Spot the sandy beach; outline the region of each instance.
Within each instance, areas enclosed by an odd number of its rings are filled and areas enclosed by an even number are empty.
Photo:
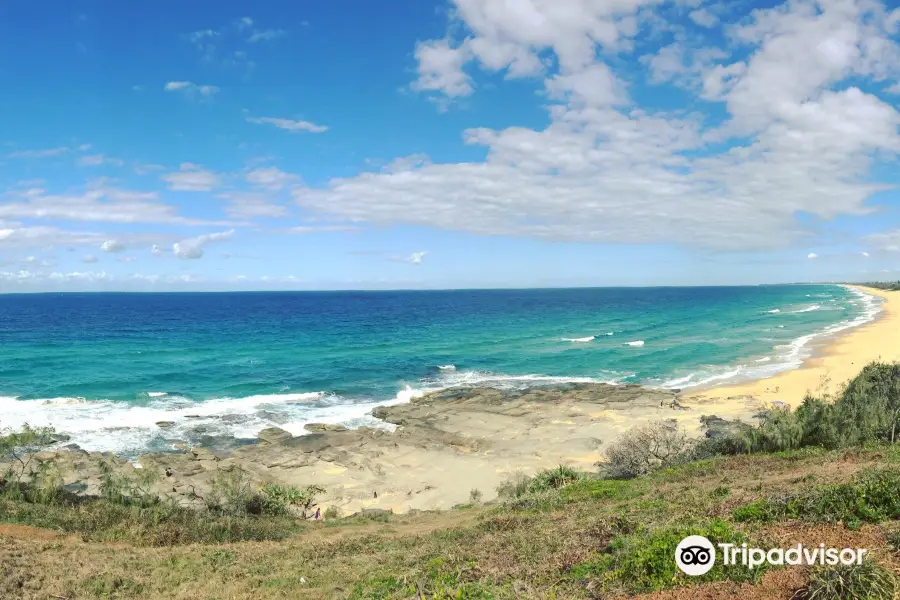
[[[768,405],[775,401],[783,402],[792,407],[798,406],[808,392],[818,395],[836,393],[844,383],[856,376],[862,367],[871,362],[879,360],[889,362],[900,360],[900,292],[893,292],[860,286],[847,286],[865,293],[882,298],[881,311],[873,322],[843,331],[814,348],[814,354],[798,368],[780,373],[772,377],[754,381],[696,391],[692,391],[689,401],[691,405],[709,406],[718,416],[744,416],[749,408],[760,403]],[[760,402],[748,402],[750,397]]]
[[[900,293],[856,288],[884,299],[880,312],[873,322],[844,331],[812,348],[814,355],[798,368],[767,379],[679,394],[670,390],[592,383],[560,385],[507,392],[483,386],[462,386],[431,393],[406,403],[375,408],[374,416],[397,427],[393,433],[364,427],[353,431],[334,425],[307,425],[308,434],[297,436],[276,427],[260,432],[260,443],[227,449],[194,447],[188,452],[146,454],[139,459],[142,468],[158,472],[158,493],[191,503],[194,490],[208,490],[215,475],[223,468],[240,465],[256,483],[275,482],[299,486],[313,484],[324,487],[320,505],[337,507],[344,515],[371,508],[395,511],[445,509],[469,501],[470,491],[477,488],[485,501],[495,498],[497,486],[518,474],[528,475],[562,464],[593,471],[608,445],[632,427],[654,420],[672,419],[697,436],[705,434],[704,415],[750,422],[759,411],[777,401],[796,407],[807,393],[835,393],[865,365],[875,360],[900,361]],[[96,462],[103,457],[100,453],[88,453],[77,448],[61,453],[65,484],[78,493],[98,493],[100,481]],[[120,469],[134,471],[130,461],[118,459]]]

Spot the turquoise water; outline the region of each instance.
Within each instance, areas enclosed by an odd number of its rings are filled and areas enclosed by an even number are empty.
[[[517,387],[567,381],[600,381],[680,388],[762,377],[799,365],[816,337],[870,321],[878,310],[877,299],[837,286],[761,286],[757,287],[374,292],[170,294],[60,294],[0,296],[0,427],[48,423],[67,433],[84,448],[125,452],[169,448],[177,441],[198,442],[205,436],[251,438],[262,428],[275,425],[298,434],[312,421],[376,424],[367,414],[375,404],[404,401],[425,391],[465,383]],[[172,421],[173,427],[160,430],[156,421]]]

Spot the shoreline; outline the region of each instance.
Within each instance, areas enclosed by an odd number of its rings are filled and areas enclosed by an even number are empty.
[[[753,399],[758,409],[779,401],[793,408],[800,405],[808,392],[817,395],[833,395],[839,392],[842,385],[857,375],[864,366],[874,361],[900,361],[900,319],[900,294],[859,285],[843,286],[882,299],[879,312],[872,321],[825,336],[811,347],[813,353],[798,367],[760,379],[683,391],[684,396],[691,404],[708,405],[720,416],[736,416],[746,414],[748,400]]]

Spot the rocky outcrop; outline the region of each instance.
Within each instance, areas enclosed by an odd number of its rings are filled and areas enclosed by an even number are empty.
[[[563,463],[591,471],[602,458],[603,447],[626,430],[647,420],[674,419],[697,434],[718,435],[733,425],[723,419],[709,418],[702,422],[698,413],[689,409],[691,400],[677,399],[673,393],[633,385],[571,384],[512,391],[480,387],[459,387],[428,394],[409,403],[375,408],[373,415],[383,420],[387,429],[363,427],[350,431],[341,426],[317,423],[307,425],[308,434],[297,436],[275,427],[259,432],[259,444],[241,445],[235,440],[217,440],[214,445],[176,452],[147,454],[136,461],[145,472],[154,472],[157,492],[186,504],[198,504],[222,470],[243,468],[256,484],[271,482],[300,486],[315,484],[327,490],[319,502],[322,509],[335,505],[343,515],[375,510],[400,512],[444,509],[468,502],[471,490],[477,489],[486,502],[496,497],[496,486],[519,473],[528,474]],[[98,460],[108,460],[124,472],[136,471],[129,461],[77,450],[59,452],[67,486],[77,493],[97,493],[99,486]]]

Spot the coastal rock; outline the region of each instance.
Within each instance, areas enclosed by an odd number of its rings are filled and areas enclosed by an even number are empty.
[[[257,435],[258,439],[262,442],[273,444],[279,444],[291,439],[293,437],[291,433],[276,427],[272,427],[261,430]]]
[[[309,423],[304,425],[304,429],[311,432],[321,433],[322,432],[341,432],[349,430],[344,426],[339,424],[317,423]]]
[[[55,433],[50,435],[50,439],[55,443],[66,442],[70,441],[71,437],[67,434],[63,433]]]
[[[751,427],[747,424],[739,421],[729,421],[714,415],[712,416],[702,416],[700,420],[705,431],[705,436],[712,439],[736,435],[746,431]]]
[[[636,424],[673,419],[694,435],[716,437],[743,426],[716,416],[700,418],[696,409],[704,404],[682,396],[677,403],[695,407],[693,411],[675,410],[675,393],[632,385],[578,383],[514,390],[467,386],[435,391],[406,404],[377,407],[372,414],[397,427],[392,433],[384,428],[362,427],[350,431],[341,426],[311,422],[305,435],[295,436],[275,426],[260,432],[257,441],[208,437],[188,451],[153,453],[139,457],[144,470],[158,475],[154,489],[160,496],[188,506],[202,506],[221,471],[237,467],[245,471],[255,487],[271,482],[300,487],[316,485],[326,490],[317,499],[319,506],[339,506],[343,515],[355,513],[380,518],[392,512],[441,510],[469,502],[470,489],[481,490],[483,504],[492,502],[497,487],[518,474],[529,476],[562,463],[584,471],[594,471],[606,447]],[[110,456],[98,453],[58,452],[65,483],[82,495],[99,494],[100,483],[99,460],[110,462]],[[114,467],[126,476],[136,473],[129,460],[113,460]],[[756,409],[748,407],[747,414],[733,415],[747,420]]]
[[[175,423],[171,421],[159,421],[155,423],[156,426],[162,428],[168,428],[173,427]]]

